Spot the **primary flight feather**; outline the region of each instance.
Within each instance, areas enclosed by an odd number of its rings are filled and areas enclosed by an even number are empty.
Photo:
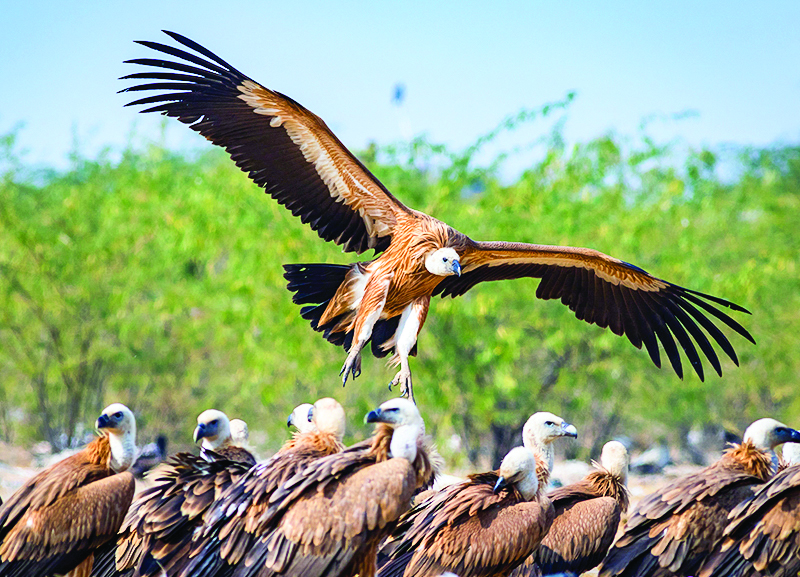
[[[342,370],[343,380],[360,375],[361,349],[371,341],[373,354],[379,358],[393,352],[392,361],[402,367],[391,383],[413,398],[409,356],[415,354],[417,337],[426,319],[432,295],[459,297],[480,282],[528,277],[541,279],[535,295],[542,299],[559,299],[581,319],[626,336],[639,349],[643,344],[657,367],[661,367],[659,341],[679,378],[683,376],[679,346],[700,378],[704,378],[701,353],[721,376],[721,367],[712,340],[738,365],[736,351],[710,316],[755,343],[748,331],[717,307],[748,313],[745,309],[724,299],[693,291],[654,277],[642,269],[592,249],[507,242],[477,242],[435,218],[409,208],[392,195],[340,141],[318,117],[287,96],[261,86],[200,45],[174,32],[165,33],[192,52],[148,40],[139,43],[173,59],[135,59],[127,62],[155,68],[123,77],[143,82],[124,91],[158,91],[128,105],[153,105],[143,110],[177,118],[215,144],[224,147],[236,164],[270,195],[318,233],[322,239],[341,245],[345,252],[361,253],[370,248],[381,255],[373,260],[346,265],[308,264],[285,265],[285,275],[295,303],[306,305],[300,314],[331,342],[349,351]]]

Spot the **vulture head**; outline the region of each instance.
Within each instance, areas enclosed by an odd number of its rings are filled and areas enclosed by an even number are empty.
[[[394,429],[390,445],[390,455],[395,458],[405,458],[412,462],[416,457],[417,445],[425,430],[424,422],[416,405],[410,400],[403,398],[395,398],[383,403],[376,409],[368,413],[365,418],[366,423],[384,423]]]
[[[234,419],[230,421],[229,425],[231,436],[231,443],[240,447],[247,445],[249,438],[249,429],[247,423],[240,419]]]
[[[621,443],[617,441],[609,441],[602,448],[600,463],[601,467],[613,476],[618,478],[626,483],[629,461],[628,451],[625,446]]]
[[[136,448],[135,444],[136,432],[136,425],[135,418],[131,410],[123,404],[114,403],[104,409],[96,422],[96,427],[101,434],[108,437],[111,451],[110,466],[115,472],[121,472],[126,470],[134,463],[136,456]]]
[[[316,430],[311,418],[311,413],[312,405],[309,403],[303,403],[295,408],[289,416],[287,420],[287,426],[290,427],[294,426],[300,433],[312,432]]]
[[[524,426],[523,431],[523,441],[526,446],[541,446],[548,445],[557,439],[563,437],[568,437],[577,438],[578,433],[576,427],[566,422],[560,417],[548,412],[537,412],[530,417]]]
[[[800,442],[800,432],[797,431],[771,418],[763,418],[752,423],[746,430],[744,436],[744,441],[752,444],[757,448],[764,451],[769,451],[784,443],[795,443]]]
[[[193,437],[195,444],[202,438],[202,447],[209,450],[215,450],[222,446],[230,443],[231,439],[231,435],[230,422],[227,416],[223,412],[213,409],[209,409],[200,414],[197,418],[197,426],[194,431]]]
[[[796,465],[800,465],[800,443],[793,442],[791,443],[786,443],[783,447],[782,456],[782,460],[789,466]]]
[[[526,501],[530,501],[538,493],[538,479],[536,473],[536,459],[531,451],[523,447],[515,447],[504,458],[498,471],[499,478],[493,489],[496,494],[505,486],[514,485],[523,496]]]
[[[308,411],[309,431],[318,431],[331,434],[340,442],[344,436],[346,420],[344,410],[340,403],[334,399],[330,398],[322,398],[315,402]],[[300,425],[295,425],[302,431]]]
[[[444,247],[436,250],[427,255],[425,259],[425,268],[432,274],[440,276],[449,276],[454,275],[461,276],[460,258],[457,252],[451,247]]]

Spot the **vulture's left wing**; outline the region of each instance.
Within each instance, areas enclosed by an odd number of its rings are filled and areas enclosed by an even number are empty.
[[[159,43],[144,41],[138,43],[175,59],[135,59],[127,62],[152,67],[157,70],[131,74],[123,78],[148,81],[123,91],[160,91],[155,95],[139,99],[127,105],[155,105],[142,112],[158,112],[176,118],[226,150],[237,165],[256,183],[326,240],[341,245],[345,251],[363,252],[371,248],[381,252],[389,245],[398,214],[409,212],[338,139],[320,118],[287,96],[263,87],[202,46],[176,33],[166,32],[170,37],[198,54]]]
[[[708,316],[712,316],[755,344],[753,337],[737,322],[717,308],[714,304],[750,314],[747,310],[727,300],[681,287],[655,277],[635,266],[591,249],[503,242],[480,242],[469,244],[461,253],[462,276],[445,277],[432,293],[453,297],[462,295],[479,282],[529,277],[542,279],[535,294],[540,299],[559,299],[573,311],[579,319],[611,329],[617,335],[626,335],[637,349],[644,344],[655,366],[661,367],[658,341],[660,341],[676,373],[682,378],[683,371],[676,339],[702,381],[704,377],[702,363],[693,342],[698,345],[717,373],[721,376],[720,362],[702,327],[731,359],[738,366],[737,355],[727,338]]]

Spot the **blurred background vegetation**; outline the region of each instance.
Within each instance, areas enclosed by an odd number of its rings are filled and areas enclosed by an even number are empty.
[[[561,303],[535,300],[535,279],[484,284],[455,300],[435,298],[412,365],[416,394],[429,430],[452,466],[494,466],[497,452],[519,441],[518,431],[532,411],[549,410],[576,424],[581,434],[571,456],[596,455],[602,442],[623,433],[642,446],[657,440],[680,445],[690,429],[713,423],[736,431],[765,414],[800,425],[800,270],[800,148],[690,150],[678,143],[656,143],[643,131],[633,136],[609,134],[583,144],[564,145],[559,124],[531,146],[541,150],[540,159],[512,181],[503,174],[504,155],[478,163],[483,147],[504,132],[544,115],[563,115],[566,101],[513,115],[465,150],[453,151],[422,138],[389,146],[375,145],[359,154],[376,176],[406,204],[440,218],[478,240],[498,239],[592,247],[632,263],[674,283],[729,299],[748,308],[754,315],[733,314],[756,337],[757,347],[728,331],[742,367],[723,361],[722,379],[706,364],[705,384],[687,369],[683,382],[668,368],[659,370],[626,340],[579,320]],[[354,257],[323,241],[249,181],[219,149],[179,154],[154,144],[129,147],[119,158],[73,156],[71,169],[59,172],[28,167],[9,133],[0,144],[0,439],[21,445],[46,438],[57,450],[82,437],[104,404],[121,400],[137,413],[140,445],[165,432],[175,447],[187,446],[197,413],[212,406],[249,421],[254,444],[266,454],[286,439],[286,416],[297,403],[334,395],[349,411],[348,441],[366,436],[363,414],[390,396],[385,387],[394,373],[380,360],[365,355],[362,376],[343,389],[337,375],[346,353],[328,344],[301,319],[282,278],[282,263],[322,262],[349,263]]]

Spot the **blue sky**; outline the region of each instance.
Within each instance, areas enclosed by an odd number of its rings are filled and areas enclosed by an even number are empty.
[[[0,23],[0,135],[24,121],[20,140],[30,162],[63,165],[76,133],[83,152],[93,154],[102,146],[123,147],[135,125],[138,141],[159,138],[159,121],[122,107],[129,97],[115,92],[126,85],[116,78],[135,70],[121,61],[147,55],[148,50],[132,43],[135,39],[168,40],[159,30],[172,29],[198,41],[262,84],[288,94],[322,117],[346,145],[357,150],[371,140],[389,144],[409,133],[427,133],[433,140],[464,147],[512,112],[562,98],[570,90],[578,91],[564,130],[568,140],[585,140],[611,130],[633,135],[642,117],[696,111],[692,118],[655,127],[658,137],[679,137],[694,145],[798,143],[800,132],[800,2],[549,2],[314,2],[220,1],[52,2],[5,2]],[[180,147],[200,147],[202,139],[173,120],[168,129],[168,144]],[[407,96],[401,111],[391,104],[392,89],[399,82],[405,83]],[[545,128],[533,125],[522,138],[534,139]]]

